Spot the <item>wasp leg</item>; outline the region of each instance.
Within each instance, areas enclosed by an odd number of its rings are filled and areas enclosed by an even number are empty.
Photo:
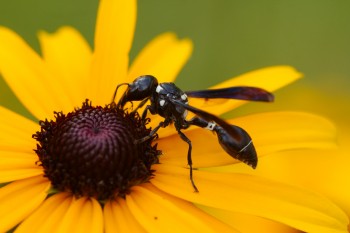
[[[145,120],[147,115],[147,111],[151,111],[150,112],[153,116],[155,113],[154,107],[153,105],[149,105],[147,106],[146,106],[142,114],[141,120],[142,118],[143,122]]]
[[[189,138],[187,138],[187,136],[179,130],[177,130],[178,133],[183,141],[185,141],[189,146],[187,158],[189,167],[190,167],[190,180],[194,189],[195,192],[199,192],[194,182],[193,177],[192,159],[191,155],[192,149],[192,144]]]
[[[153,137],[154,137],[157,132],[161,127],[163,128],[169,125],[170,121],[171,120],[166,119],[164,122],[160,122],[159,125],[154,128],[149,134],[149,135],[146,136],[140,139],[135,140],[134,143],[137,144],[142,143],[148,140]]]
[[[132,114],[136,112],[138,109],[143,107],[149,99],[150,98],[145,98],[147,99],[142,100],[135,109],[131,112]]]

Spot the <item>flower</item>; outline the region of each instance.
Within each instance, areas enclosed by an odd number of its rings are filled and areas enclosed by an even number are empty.
[[[93,52],[77,31],[67,26],[52,35],[41,32],[39,35],[43,56],[37,55],[18,35],[6,28],[0,28],[0,72],[17,97],[36,118],[42,120],[40,125],[5,108],[0,107],[0,183],[4,183],[0,190],[0,231],[5,232],[17,226],[16,232],[144,232],[184,231],[197,232],[235,232],[240,226],[232,221],[240,216],[258,216],[308,232],[345,232],[348,219],[343,212],[332,202],[310,191],[260,177],[233,172],[225,173],[205,171],[205,167],[233,164],[240,166],[218,146],[216,137],[201,129],[190,129],[184,133],[192,140],[194,166],[201,169],[194,171],[194,179],[200,191],[195,194],[188,178],[189,172],[186,166],[187,145],[179,139],[173,128],[168,127],[159,131],[158,147],[165,154],[160,157],[160,164],[152,164],[153,177],[147,182],[132,186],[129,193],[101,201],[93,195],[83,192],[73,196],[71,191],[53,190],[51,181],[45,176],[43,166],[37,163],[38,155],[32,149],[39,150],[46,141],[47,132],[63,117],[74,115],[74,110],[87,98],[96,106],[108,104],[117,83],[130,82],[137,76],[150,73],[156,76],[160,82],[172,82],[190,55],[193,46],[188,39],[179,40],[171,33],[161,34],[146,46],[128,69],[128,54],[131,46],[136,16],[136,1],[102,0],[99,7]],[[247,129],[253,138],[259,155],[301,147],[315,148],[333,145],[334,127],[321,117],[300,113],[282,112],[261,114],[237,118],[230,121]],[[272,92],[302,76],[289,66],[276,66],[254,71],[220,84],[215,87],[239,85],[258,86]],[[243,101],[223,101],[204,106],[200,100],[191,100],[191,105],[219,115],[244,103]],[[44,138],[36,148],[32,135],[37,139]],[[151,118],[153,125],[160,121],[159,115]],[[43,120],[53,118],[53,111],[57,111],[55,120]],[[90,108],[87,103],[81,109]]]

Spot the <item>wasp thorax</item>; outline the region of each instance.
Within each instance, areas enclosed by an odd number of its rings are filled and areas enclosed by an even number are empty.
[[[142,143],[135,143],[135,141],[148,135],[150,131],[137,113],[129,113],[124,110],[113,105],[108,105],[104,107],[93,107],[87,100],[81,108],[67,114],[55,112],[55,120],[40,121],[41,131],[32,136],[38,141],[36,152],[39,157],[39,164],[43,167],[45,176],[51,181],[53,187],[61,191],[68,191],[77,196],[91,196],[102,200],[127,194],[131,186],[146,182],[152,177],[151,165],[158,162],[159,151],[152,144],[154,137]]]

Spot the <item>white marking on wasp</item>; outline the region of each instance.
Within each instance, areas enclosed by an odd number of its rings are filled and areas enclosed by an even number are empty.
[[[159,102],[160,106],[164,106],[165,102],[165,100],[160,100]]]
[[[246,148],[247,150],[247,148],[251,143],[252,145],[252,140],[250,140],[250,142],[239,151],[238,154],[239,154],[245,150]]]
[[[181,96],[182,101],[183,100],[187,100],[187,96],[188,95],[184,94],[182,95]]]
[[[186,118],[188,114],[188,111],[186,109],[183,114],[183,118]]]
[[[204,128],[210,130],[212,131],[215,127],[217,125],[213,122],[208,122],[208,125]]]
[[[163,89],[159,84],[156,89],[156,92],[159,93],[160,93],[161,89],[162,91]]]

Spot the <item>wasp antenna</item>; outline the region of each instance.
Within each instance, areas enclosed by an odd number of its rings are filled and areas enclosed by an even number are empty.
[[[113,103],[115,100],[117,93],[118,90],[120,86],[125,85],[129,86],[131,84],[127,83],[122,83],[118,85],[115,90],[113,95],[111,103]]]

